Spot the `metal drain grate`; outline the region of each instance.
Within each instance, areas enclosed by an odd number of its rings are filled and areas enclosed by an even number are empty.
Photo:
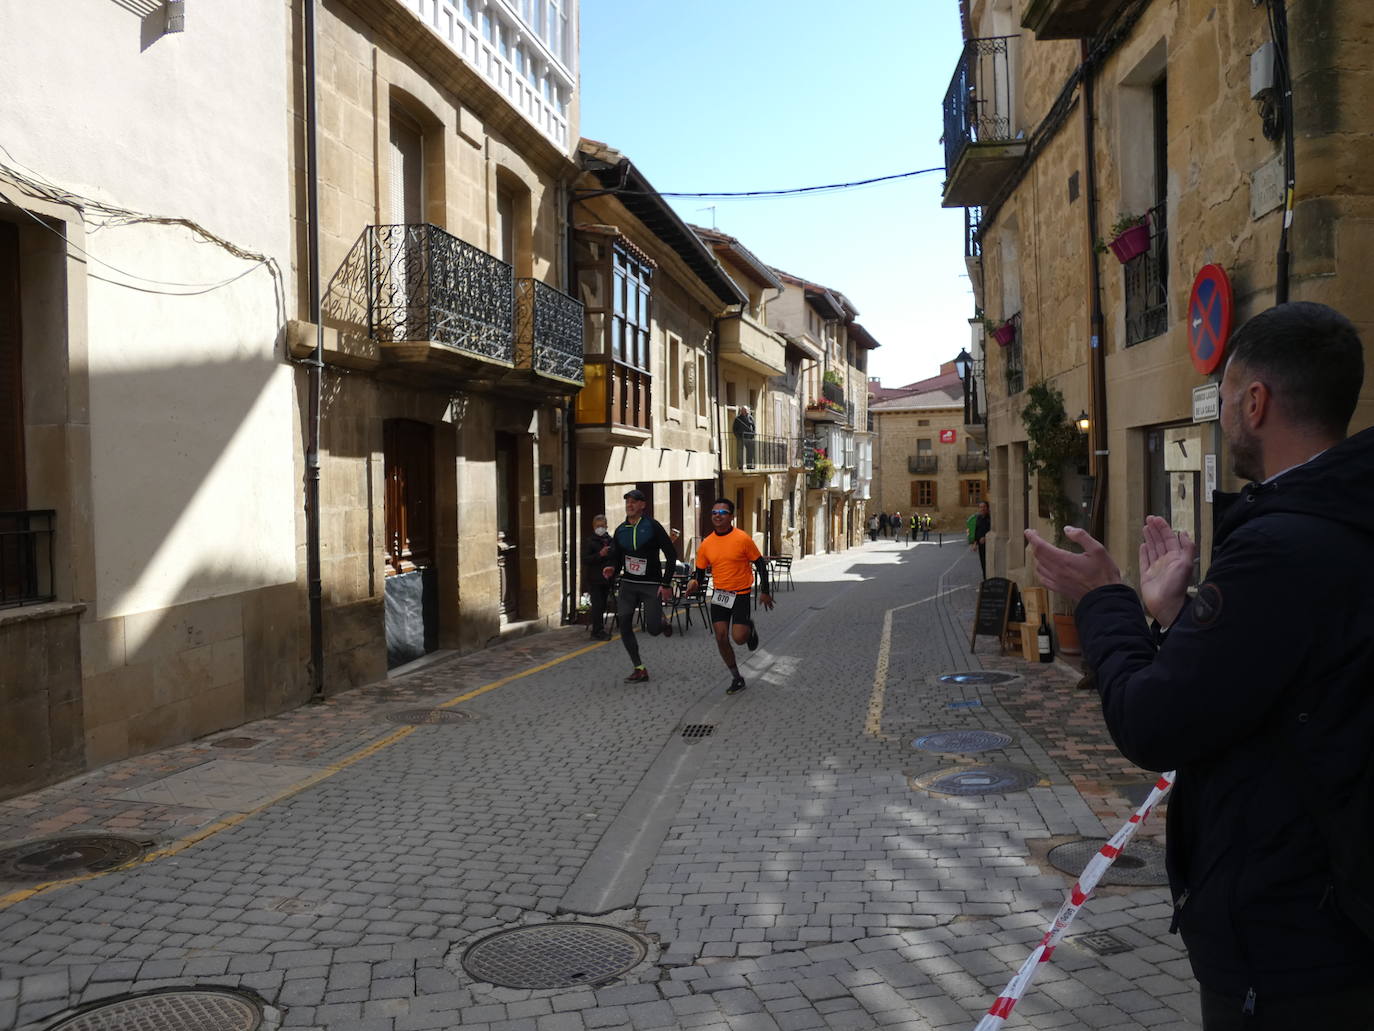
[[[1038,784],[1041,778],[1035,771],[1024,767],[1002,764],[989,764],[973,766],[960,766],[941,769],[912,778],[912,785],[938,795],[967,796],[998,795],[1021,791]]]
[[[139,1031],[256,1031],[262,1024],[262,1013],[256,1002],[249,997],[221,990],[175,990],[143,995],[92,1008],[49,1026],[47,1031],[125,1031],[130,1028]]]
[[[1100,883],[1106,885],[1139,886],[1156,886],[1168,883],[1164,862],[1164,848],[1149,838],[1131,841],[1123,853],[1118,856],[1102,877]],[[1056,869],[1077,877],[1108,839],[1093,838],[1074,841],[1059,845],[1048,852],[1047,859]]]
[[[462,966],[473,979],[504,987],[527,989],[557,989],[607,982],[628,972],[645,958],[647,951],[644,941],[631,933],[607,925],[580,923],[554,923],[502,931],[474,943],[463,953]]]
[[[389,722],[408,725],[432,725],[464,723],[473,720],[472,714],[463,711],[443,709],[412,709],[390,713],[386,718]]]
[[[939,683],[946,684],[966,685],[971,684],[999,684],[1008,682],[1018,679],[1018,675],[1010,673],[991,671],[962,671],[942,675],[937,678]]]
[[[260,744],[262,740],[244,736],[232,736],[218,739],[211,742],[211,746],[216,748],[239,749],[248,749]]]
[[[142,855],[153,843],[149,841],[142,841],[110,835],[87,835],[47,839],[20,844],[0,852],[0,880],[34,881],[77,876],[84,873],[106,871],[122,865]]]
[[[1101,956],[1120,954],[1132,951],[1133,947],[1124,941],[1107,932],[1094,932],[1086,934],[1078,935],[1067,939],[1071,943]]]
[[[691,724],[683,727],[681,736],[685,739],[689,740],[698,740],[712,736],[717,726],[713,724]]]
[[[913,739],[912,746],[920,750],[947,753],[969,753],[982,751],[1003,749],[1013,742],[1011,736],[1000,732],[981,730],[963,730],[938,732]]]

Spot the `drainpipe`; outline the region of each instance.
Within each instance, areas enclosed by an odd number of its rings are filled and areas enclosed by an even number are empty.
[[[306,552],[310,641],[311,700],[322,701],[325,693],[321,562],[319,483],[323,361],[323,332],[320,289],[319,218],[316,79],[316,0],[303,0],[306,174],[307,278],[309,318],[316,328],[315,346],[308,363],[308,440],[305,455],[304,495],[306,523]]]
[[[1283,124],[1285,184],[1284,207],[1276,265],[1275,303],[1282,304],[1289,300],[1290,233],[1294,212],[1295,190],[1295,135],[1293,121],[1292,77],[1289,58],[1286,0],[1271,0],[1275,41],[1279,58],[1277,71]]]
[[[1105,530],[1105,499],[1108,479],[1107,414],[1105,371],[1104,321],[1101,300],[1099,257],[1094,246],[1099,234],[1096,179],[1093,71],[1089,60],[1088,43],[1085,39],[1081,44],[1081,70],[1083,89],[1086,201],[1088,224],[1088,268],[1091,352],[1089,365],[1090,383],[1090,474],[1095,478],[1088,529],[1095,538],[1103,541]]]

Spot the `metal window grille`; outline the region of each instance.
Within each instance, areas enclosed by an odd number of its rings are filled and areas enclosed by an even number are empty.
[[[0,511],[0,608],[54,601],[55,560],[53,543],[55,510]]]
[[[1126,331],[1125,345],[1129,347],[1162,334],[1166,331],[1168,323],[1167,302],[1167,210],[1163,203],[1148,211],[1148,223],[1150,227],[1150,246],[1146,251],[1124,265],[1125,287]]]

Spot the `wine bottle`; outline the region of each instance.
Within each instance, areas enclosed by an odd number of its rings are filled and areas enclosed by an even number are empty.
[[[1037,638],[1039,659],[1040,663],[1050,663],[1053,659],[1053,651],[1051,634],[1045,614],[1041,613]]]

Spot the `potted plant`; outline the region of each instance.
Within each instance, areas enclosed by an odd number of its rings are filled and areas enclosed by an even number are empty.
[[[1112,239],[1105,247],[1099,246],[1101,250],[1109,249],[1123,265],[1149,250],[1150,238],[1150,228],[1148,222],[1148,215],[1134,215],[1122,213],[1110,229]]]
[[[1017,327],[1013,320],[1008,319],[992,330],[992,335],[999,345],[1006,346],[1015,340],[1017,333]]]
[[[843,386],[843,378],[836,370],[827,369],[823,374],[823,381],[830,384],[838,386]]]
[[[1063,545],[1063,527],[1079,518],[1080,514],[1066,494],[1062,480],[1065,469],[1070,463],[1080,462],[1086,457],[1087,445],[1086,438],[1068,418],[1061,392],[1044,381],[1032,384],[1026,391],[1026,402],[1020,416],[1027,432],[1026,463],[1030,472],[1036,475],[1039,488],[1048,501],[1056,543]]]
[[[1075,617],[1071,614],[1054,613],[1052,617],[1054,625],[1054,633],[1059,652],[1070,655],[1081,655],[1081,646],[1076,627]]]

